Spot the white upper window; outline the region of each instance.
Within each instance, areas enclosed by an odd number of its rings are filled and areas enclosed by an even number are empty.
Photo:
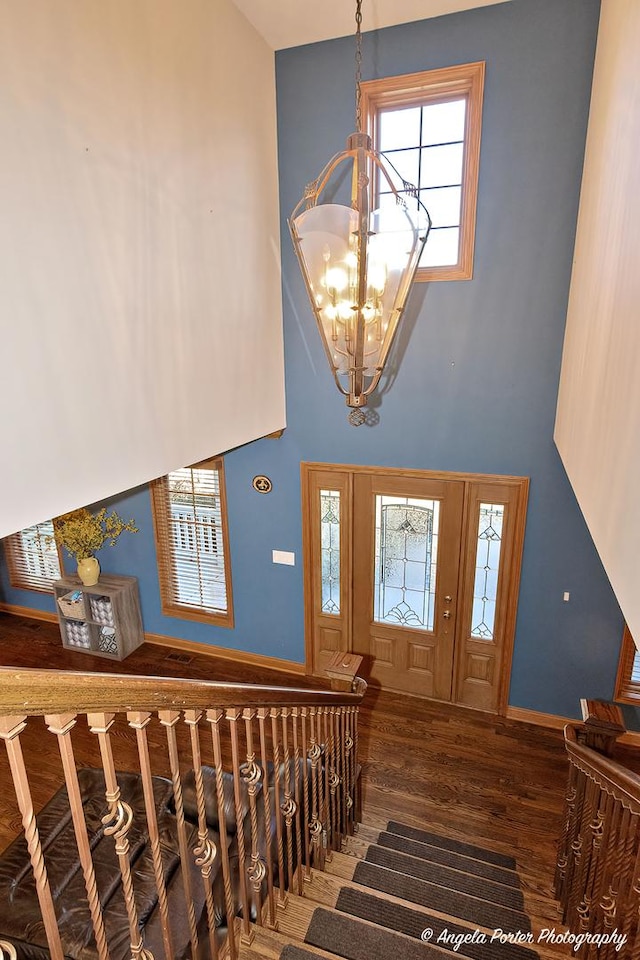
[[[362,102],[368,130],[376,149],[390,161],[403,179],[418,189],[420,200],[428,211],[432,221],[432,228],[422,255],[416,280],[468,279],[472,277],[484,71],[484,62],[441,69],[362,83]],[[394,201],[393,194],[381,188],[375,199],[380,206]]]

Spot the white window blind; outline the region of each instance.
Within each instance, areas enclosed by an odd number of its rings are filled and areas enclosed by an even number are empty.
[[[61,564],[57,546],[53,538],[53,524],[51,520],[27,528],[5,539],[4,546],[11,585],[16,588],[50,592],[53,581],[61,578]]]

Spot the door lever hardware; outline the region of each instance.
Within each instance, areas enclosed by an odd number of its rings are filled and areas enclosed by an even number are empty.
[[[451,617],[451,611],[449,610],[445,610],[443,613],[443,618],[447,620],[449,620]]]
[[[444,597],[445,602],[450,603],[451,603],[453,599],[451,595],[448,595]]]

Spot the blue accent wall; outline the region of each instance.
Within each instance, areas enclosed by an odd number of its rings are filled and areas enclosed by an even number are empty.
[[[599,9],[599,0],[514,0],[506,3],[364,35],[364,79],[485,59],[486,73],[474,280],[416,286],[393,355],[393,368],[372,408],[380,421],[374,426],[350,427],[346,407],[334,387],[286,229],[286,220],[305,187],[353,129],[353,39],[348,38],[281,51],[277,55],[278,118],[288,427],[282,440],[263,440],[232,452],[225,458],[236,625],[233,631],[161,616],[148,491],[143,488],[113,502],[125,516],[133,515],[143,531],[100,556],[105,570],[139,576],[146,631],[301,661],[304,657],[299,463],[304,460],[531,476],[531,486],[510,697],[513,706],[576,717],[580,697],[612,696],[623,620],[552,441]],[[6,602],[54,609],[50,598],[9,589],[5,569],[1,569],[0,588]],[[250,488],[253,475],[265,472],[273,481],[273,493],[264,497]],[[296,552],[296,567],[276,566],[270,561],[272,548]]]

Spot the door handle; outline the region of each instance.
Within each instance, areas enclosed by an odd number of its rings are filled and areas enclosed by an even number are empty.
[[[449,620],[451,617],[451,611],[447,609],[443,613],[443,617],[445,620]]]
[[[445,602],[450,603],[454,600],[453,599],[451,595],[446,595],[444,598]]]

